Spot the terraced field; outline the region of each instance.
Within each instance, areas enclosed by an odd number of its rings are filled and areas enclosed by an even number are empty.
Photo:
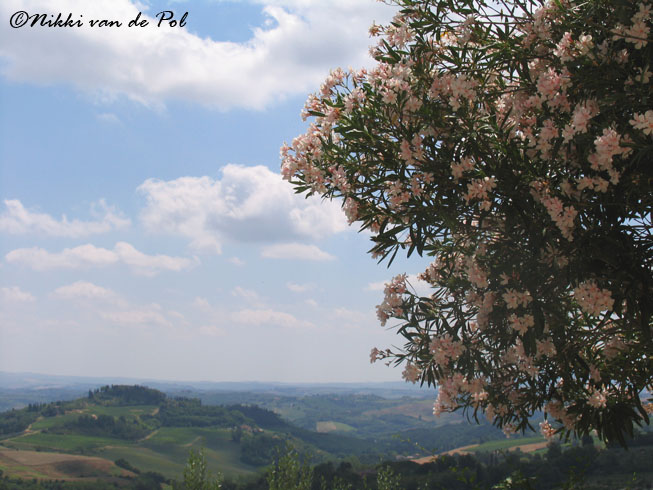
[[[58,453],[23,450],[12,450],[0,450],[0,467],[6,474],[26,479],[56,479],[95,480],[99,478],[109,478],[133,476],[132,473],[115,465],[112,461],[102,458]]]
[[[117,439],[80,435],[50,434],[38,432],[32,432],[2,441],[5,448],[0,454],[18,455],[21,461],[28,457],[31,461],[32,455],[39,455],[45,458],[71,458],[86,457],[70,453],[80,453],[91,456],[98,456],[94,461],[101,459],[107,463],[102,467],[114,466],[113,461],[121,458],[143,471],[154,471],[170,478],[178,478],[182,471],[190,450],[203,448],[209,469],[231,476],[254,473],[258,468],[240,462],[240,446],[231,440],[227,429],[171,427],[166,427],[155,430],[150,437],[133,442]],[[3,465],[8,474],[33,478],[45,478],[46,476],[37,473],[43,469],[37,465],[30,469],[20,468],[19,462],[11,460]],[[51,478],[65,478],[65,471],[62,474]]]

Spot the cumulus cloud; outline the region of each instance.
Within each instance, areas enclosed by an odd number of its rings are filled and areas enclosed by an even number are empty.
[[[119,300],[119,295],[110,289],[102,287],[87,281],[76,281],[74,283],[64,286],[58,288],[53,291],[53,295],[66,299],[88,299],[115,302]]]
[[[233,296],[242,298],[249,302],[257,303],[261,301],[261,297],[256,291],[238,286],[237,286],[231,291]]]
[[[95,234],[99,234],[126,228],[131,224],[130,220],[119,215],[102,200],[93,206],[92,213],[100,216],[96,221],[83,221],[76,219],[70,220],[64,215],[59,219],[55,219],[51,215],[28,210],[19,200],[4,200],[5,209],[0,216],[0,230],[12,234],[41,233],[52,236],[75,238]]]
[[[163,270],[178,271],[189,268],[198,262],[187,258],[162,255],[149,255],[142,253],[126,242],[117,242],[113,250],[107,249],[88,244],[72,248],[67,248],[60,252],[53,253],[39,247],[16,249],[6,254],[5,260],[10,263],[25,265],[35,270],[44,270],[61,268],[102,267],[121,263],[129,266],[137,273],[148,275],[153,275]]]
[[[11,28],[8,21],[0,24],[0,52],[2,72],[8,80],[38,83],[69,83],[83,91],[111,98],[120,94],[145,104],[158,104],[167,99],[183,99],[223,109],[234,107],[261,108],[287,96],[314,90],[326,75],[330,67],[370,65],[367,30],[372,21],[383,22],[388,20],[396,10],[373,0],[265,0],[259,3],[268,21],[253,30],[251,37],[247,42],[220,42],[194,35],[184,28],[155,27],[156,19],[146,15],[141,18],[151,21],[145,28],[94,28],[87,25],[89,19],[116,19],[126,23],[135,17],[143,6],[126,0],[96,0],[92,2],[73,0],[31,0],[27,6],[23,0],[3,0],[0,4],[0,17],[7,20],[16,11],[28,8],[31,13],[73,12],[75,21],[81,13],[85,26],[77,28]],[[187,21],[192,24],[192,12]]]
[[[299,328],[306,327],[314,327],[312,323],[300,320],[291,314],[270,309],[244,309],[230,313],[231,319],[234,323],[257,326],[275,326]]]
[[[210,310],[211,306],[207,299],[202,297],[196,297],[193,301],[192,306],[200,310]]]
[[[104,319],[114,324],[124,326],[152,326],[169,327],[173,325],[171,321],[156,307],[147,307],[123,311],[116,311],[102,312],[101,315]]]
[[[318,247],[314,245],[309,245],[298,243],[284,243],[266,246],[262,248],[261,256],[265,258],[297,260],[324,261],[335,260],[334,256],[322,250]]]
[[[301,293],[309,291],[315,288],[315,284],[311,283],[303,284],[298,284],[290,282],[289,282],[285,284],[287,285],[286,286],[291,292]]]
[[[148,179],[137,189],[145,196],[146,204],[141,214],[141,220],[149,231],[182,235],[189,239],[194,249],[220,254],[223,242],[272,242],[293,239],[316,239],[346,230],[348,226],[339,203],[312,198],[306,199],[294,193],[292,187],[282,180],[281,176],[264,166],[243,166],[231,164],[222,168],[220,180],[209,177],[183,177],[169,181]]]
[[[333,315],[336,324],[350,328],[358,328],[370,325],[375,325],[378,323],[375,318],[374,314],[370,312],[363,312],[352,310],[345,308],[337,308],[333,311]]]
[[[0,299],[6,302],[13,303],[22,303],[31,302],[35,301],[35,297],[31,293],[24,291],[17,286],[12,286],[10,287],[6,287],[0,288]]]
[[[110,113],[101,113],[96,116],[99,121],[110,124],[121,124],[121,120],[120,119],[116,114]]]

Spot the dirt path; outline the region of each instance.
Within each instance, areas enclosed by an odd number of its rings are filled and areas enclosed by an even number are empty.
[[[429,456],[413,460],[412,461],[422,465],[433,461],[439,457],[445,455],[457,455],[470,454],[469,448],[470,449],[480,446],[478,444],[472,444],[441,453],[434,456]],[[547,441],[514,446],[505,449],[508,451],[512,451],[519,449],[525,453],[533,452],[547,447],[548,443]]]
[[[202,436],[197,436],[195,439],[190,442],[186,444],[182,445],[182,447],[189,447],[196,443],[196,442],[202,438]]]
[[[24,434],[28,434],[41,432],[40,430],[34,431],[32,429],[32,425],[37,422],[43,419],[43,416],[39,416],[35,421],[28,425],[26,429],[24,430]]]
[[[138,440],[137,442],[142,442],[148,440],[158,433],[159,431],[159,429],[155,429],[155,430],[148,434],[144,437]]]
[[[479,444],[473,444],[453,449],[433,456],[429,456],[413,460],[412,461],[419,464],[423,464],[428,463],[433,461],[439,457],[444,455],[469,454],[468,448],[469,449],[479,446]]]
[[[542,442],[534,443],[530,444],[526,444],[521,446],[515,446],[514,448],[510,448],[510,450],[512,450],[518,448],[523,452],[527,453],[529,452],[533,452],[540,449],[546,448],[548,444],[548,441],[544,441]]]

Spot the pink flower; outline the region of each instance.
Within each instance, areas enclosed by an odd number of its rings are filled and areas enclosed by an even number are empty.
[[[595,408],[605,408],[607,404],[607,398],[602,391],[594,390],[592,394],[588,400],[588,404]]]
[[[653,135],[653,110],[649,110],[642,114],[635,114],[633,118],[629,122],[635,129],[639,129],[647,135]]]
[[[635,22],[633,26],[626,30],[626,41],[634,44],[635,49],[640,49],[648,44],[647,40],[650,30],[649,26],[642,20]]]
[[[522,335],[523,335],[527,332],[529,328],[534,326],[534,318],[532,315],[528,314],[520,317],[512,313],[508,318],[511,327]]]
[[[543,340],[536,340],[536,356],[539,357],[544,357],[542,356],[551,357],[556,354],[556,350],[554,345],[551,339],[547,339]]]
[[[545,438],[550,439],[554,437],[556,433],[556,429],[555,429],[550,425],[548,421],[545,420],[539,424],[541,433]]]
[[[451,172],[454,178],[458,179],[462,177],[464,172],[470,171],[474,169],[474,163],[472,159],[468,157],[463,157],[460,163],[451,163]]]
[[[509,309],[514,309],[518,308],[520,304],[523,306],[527,306],[531,302],[532,298],[529,292],[519,292],[512,289],[507,289],[503,296],[502,296],[507,305]]]
[[[403,379],[414,384],[418,381],[420,374],[420,369],[415,365],[409,362],[406,366],[402,374]]]
[[[583,311],[588,314],[595,316],[600,315],[602,311],[611,310],[614,303],[609,290],[599,288],[594,281],[587,281],[582,283],[576,288],[574,290],[574,298],[578,303]]]
[[[375,348],[372,349],[370,355],[370,363],[372,363],[377,362],[375,361],[379,359],[380,352],[379,349],[375,347]]]

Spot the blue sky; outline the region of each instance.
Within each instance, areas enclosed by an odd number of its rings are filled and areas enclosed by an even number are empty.
[[[183,380],[316,382],[397,380],[401,371],[369,363],[369,349],[401,343],[400,337],[378,325],[374,306],[382,301],[382,284],[398,272],[420,273],[426,260],[399,261],[390,268],[379,266],[365,253],[371,246],[366,236],[347,226],[339,203],[300,198],[279,175],[279,147],[304,131],[299,113],[308,94],[316,90],[331,68],[371,66],[367,28],[390,20],[395,9],[373,0],[150,1],[106,0],[6,0],[0,8],[0,370]],[[122,20],[120,28],[8,27],[12,13],[23,10],[32,13],[73,13],[73,18]],[[160,10],[172,10],[177,18],[188,12],[186,27],[155,27],[153,18]],[[143,29],[125,26],[140,10],[152,23]]]

